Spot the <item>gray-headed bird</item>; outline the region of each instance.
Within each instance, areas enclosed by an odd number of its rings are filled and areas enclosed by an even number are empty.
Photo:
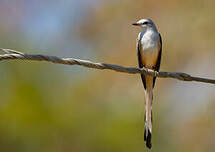
[[[143,67],[157,71],[159,71],[161,59],[162,49],[162,41],[161,36],[152,20],[150,19],[142,19],[132,25],[141,27],[141,31],[138,36],[137,41],[137,52],[139,68]],[[152,146],[151,142],[152,134],[152,106],[153,94],[153,90],[155,83],[156,77],[144,74],[141,74],[142,82],[144,87],[145,93],[145,122],[144,135],[144,139],[146,142],[146,146],[149,148],[153,147]]]

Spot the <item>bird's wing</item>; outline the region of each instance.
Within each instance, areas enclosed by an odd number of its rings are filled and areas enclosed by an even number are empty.
[[[159,34],[159,39],[160,37],[159,42],[159,52],[156,64],[154,70],[158,72],[159,72],[161,60],[162,50],[162,39],[160,33]],[[156,79],[156,77],[154,77],[153,80],[153,87],[154,87]]]
[[[141,53],[140,53],[142,49],[141,44],[140,40],[141,42],[141,32],[138,36],[136,44],[137,54],[138,60],[139,68],[141,68],[145,65],[142,63],[142,60]],[[146,82],[144,74],[141,74],[141,77],[144,88],[146,89]]]

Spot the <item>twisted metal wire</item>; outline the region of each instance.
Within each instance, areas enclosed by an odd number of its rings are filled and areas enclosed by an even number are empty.
[[[195,77],[185,73],[179,72],[158,72],[145,68],[126,67],[118,65],[103,63],[97,63],[86,60],[77,59],[73,58],[59,58],[61,57],[43,55],[37,54],[39,55],[28,54],[9,49],[0,49],[4,54],[0,55],[0,61],[9,60],[23,60],[38,61],[42,61],[51,62],[57,64],[77,65],[89,68],[104,70],[104,69],[113,70],[118,72],[122,72],[130,74],[146,74],[157,77],[162,78],[172,78],[177,79],[183,81],[194,81],[208,83],[215,84],[215,79],[210,79],[198,77]]]

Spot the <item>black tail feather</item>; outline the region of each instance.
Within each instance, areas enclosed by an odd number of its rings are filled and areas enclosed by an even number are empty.
[[[146,145],[150,150],[152,146],[151,141],[152,135],[149,129],[147,129],[147,126],[144,130],[144,141],[146,141]]]
[[[152,90],[148,89],[150,90],[146,90],[146,99],[145,120],[144,136],[144,140],[146,143],[146,147],[150,149],[151,149],[152,145],[151,141],[152,139],[152,100],[153,96],[152,94]]]

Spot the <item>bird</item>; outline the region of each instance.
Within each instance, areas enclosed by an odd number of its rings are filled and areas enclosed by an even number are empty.
[[[159,72],[161,62],[162,48],[162,40],[161,35],[158,31],[155,24],[154,23],[151,19],[147,18],[145,19],[141,19],[138,21],[132,24],[132,25],[137,26],[141,28],[141,32],[138,35],[136,46],[137,52],[138,62],[139,68],[143,68],[144,67],[148,69],[151,69],[155,71]],[[155,85],[156,77],[154,77],[150,75],[145,74],[141,74],[141,77],[144,88],[145,96],[145,119],[144,136],[144,140],[146,143],[146,147],[150,149],[151,149],[152,145],[151,141],[152,137],[152,109],[153,93],[153,89]]]

